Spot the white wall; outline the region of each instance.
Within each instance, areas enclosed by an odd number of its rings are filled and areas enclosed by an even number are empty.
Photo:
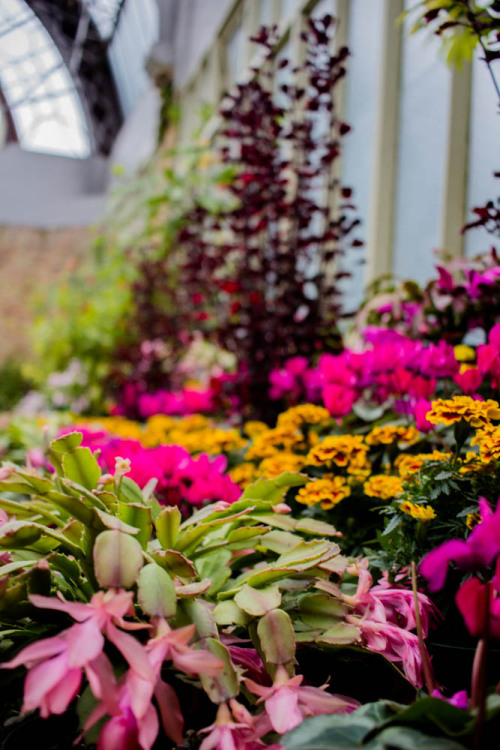
[[[104,200],[103,194],[108,182],[107,160],[99,157],[93,157],[89,159],[75,159],[23,151],[17,144],[10,144],[0,149],[0,223],[43,228],[51,228],[88,225],[97,221],[103,208]]]

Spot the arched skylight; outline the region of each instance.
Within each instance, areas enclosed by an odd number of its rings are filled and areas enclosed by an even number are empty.
[[[13,119],[21,146],[27,150],[81,158],[89,156],[91,151],[89,135],[82,106],[72,78],[57,47],[42,23],[23,0],[0,0],[0,87]]]

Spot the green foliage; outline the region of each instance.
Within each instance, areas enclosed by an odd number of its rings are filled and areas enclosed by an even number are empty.
[[[132,179],[123,178],[110,193],[108,208],[88,257],[77,270],[66,276],[59,285],[50,290],[44,290],[44,297],[37,300],[37,315],[33,330],[33,341],[37,358],[27,374],[43,388],[50,373],[65,371],[72,360],[78,360],[86,377],[84,382],[76,382],[69,389],[68,401],[65,406],[80,410],[71,403],[85,396],[84,410],[102,411],[116,352],[127,350],[134,342],[134,333],[128,326],[134,304],[133,285],[138,276],[138,264],[146,257],[165,257],[175,250],[174,241],[187,213],[194,203],[215,212],[231,200],[224,187],[234,176],[234,168],[215,163],[206,144],[160,153]]]
[[[0,507],[13,518],[0,526],[0,550],[9,551],[10,561],[3,565],[0,609],[10,631],[15,623],[21,635],[30,622],[26,615],[35,615],[27,596],[40,581],[41,572],[46,595],[53,589],[76,601],[86,601],[101,588],[123,588],[136,590],[138,609],[146,616],[167,618],[175,628],[194,621],[200,637],[217,639],[211,648],[218,655],[221,649],[218,627],[229,627],[252,639],[272,675],[278,664],[292,669],[297,639],[302,643],[354,644],[360,642],[360,628],[346,623],[347,607],[333,593],[317,593],[316,583],[329,578],[333,569],[339,577],[349,564],[336,543],[328,540],[336,531],[326,523],[321,524],[324,538],[315,538],[315,523],[273,510],[290,487],[304,483],[303,475],[285,474],[275,480],[263,480],[247,489],[246,496],[231,505],[220,503],[204,507],[183,522],[176,508],[161,507],[152,495],[147,500],[132,480],[119,476],[101,475],[95,458],[87,448],[80,447],[81,433],[74,432],[52,441],[47,454],[57,472],[49,478],[7,462],[0,469]],[[229,662],[224,678],[210,678],[208,692],[233,694],[231,666]]]
[[[482,2],[472,2],[468,0],[423,0],[403,15],[413,15],[412,32],[428,28],[441,39],[441,52],[447,64],[460,68],[465,61],[471,61],[476,48],[479,44],[490,60],[495,59],[497,52],[493,49],[498,44],[497,33],[500,27],[497,4],[492,0],[486,0]]]
[[[0,412],[9,410],[29,391],[32,386],[32,382],[30,378],[26,377],[24,370],[20,363],[13,359],[9,358],[0,366]]]
[[[362,747],[377,750],[458,750],[468,747],[475,725],[474,713],[459,709],[443,700],[431,697],[423,697],[408,707],[397,703],[382,701],[367,704],[348,715],[338,715],[320,716],[308,719],[281,739],[281,744],[288,750],[349,750]],[[484,747],[493,747],[495,734],[498,730],[499,714],[498,696],[490,696],[488,706]]]

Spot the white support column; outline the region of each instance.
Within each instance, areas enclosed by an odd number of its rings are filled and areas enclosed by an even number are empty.
[[[394,204],[396,186],[400,92],[402,27],[398,20],[404,9],[404,0],[385,0],[382,49],[384,53],[381,65],[376,137],[375,142],[375,160],[368,231],[366,276],[365,283],[369,283],[381,275],[391,273],[393,256]]]
[[[449,115],[447,156],[443,200],[443,214],[441,219],[440,248],[456,257],[462,256],[464,251],[464,236],[459,232],[465,222],[467,191],[467,175],[469,148],[469,134],[470,106],[472,75],[472,64],[465,61],[461,70],[453,69],[451,87]]]

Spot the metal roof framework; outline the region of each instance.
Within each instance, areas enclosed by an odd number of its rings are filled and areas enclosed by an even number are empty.
[[[73,133],[68,155],[85,156],[92,154],[108,155],[123,118],[107,52],[115,31],[125,0],[5,0],[0,11],[0,104],[5,114],[7,141],[18,141],[28,149],[39,150],[36,142],[44,142],[41,135],[50,123],[64,131]]]

